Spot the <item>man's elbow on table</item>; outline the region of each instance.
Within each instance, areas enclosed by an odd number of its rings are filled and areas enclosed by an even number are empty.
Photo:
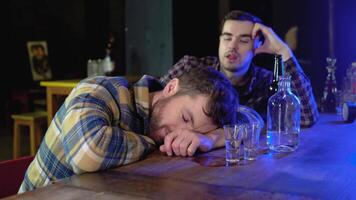
[[[319,118],[319,112],[316,112],[316,113],[308,118],[305,118],[301,120],[301,127],[305,128],[309,128],[313,126],[316,122],[317,124],[317,122]]]
[[[93,153],[87,152],[83,153],[80,154],[82,155],[76,155],[70,162],[74,172],[76,173],[74,174],[81,174],[87,172],[95,172],[101,169],[102,163],[103,158],[98,156]]]

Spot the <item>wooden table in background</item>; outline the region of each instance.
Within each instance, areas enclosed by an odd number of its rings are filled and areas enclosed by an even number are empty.
[[[47,103],[48,125],[49,126],[55,114],[59,107],[63,102],[59,101],[57,97],[58,96],[67,96],[77,84],[80,80],[58,80],[56,81],[42,81],[41,80],[40,85],[46,87],[46,99]]]
[[[352,124],[345,124],[335,115],[322,114],[319,122],[311,128],[302,130],[300,146],[295,152],[288,154],[273,154],[263,151],[256,161],[233,167],[224,167],[225,149],[220,149],[191,158],[168,157],[155,152],[143,160],[129,165],[106,171],[77,175],[36,190],[12,197],[12,199],[152,199],[356,199],[356,121]],[[262,140],[266,139],[264,134]]]
[[[62,80],[46,81],[42,81],[40,82],[40,86],[46,87],[46,99],[47,103],[48,125],[49,126],[56,112],[59,108],[63,102],[63,101],[59,100],[58,96],[66,97],[79,82],[81,80],[77,79],[75,80]],[[128,81],[132,83],[137,81],[142,76],[134,75],[127,75],[129,76],[124,76]]]

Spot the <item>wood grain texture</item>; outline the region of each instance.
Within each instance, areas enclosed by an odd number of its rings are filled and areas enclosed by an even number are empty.
[[[300,146],[295,152],[287,154],[274,154],[263,149],[257,160],[232,167],[223,166],[225,155],[225,149],[220,149],[190,158],[170,157],[161,154],[157,151],[150,155],[142,161],[111,170],[74,176],[47,187],[11,198],[31,199],[48,198],[74,199],[75,194],[90,199],[98,195],[103,198],[110,197],[130,199],[356,199],[356,125],[341,123],[336,116],[323,114],[319,122],[311,128],[302,130]],[[261,139],[261,147],[265,146],[265,134]]]

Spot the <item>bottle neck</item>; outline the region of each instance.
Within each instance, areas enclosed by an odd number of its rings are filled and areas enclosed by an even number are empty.
[[[331,80],[335,80],[335,69],[337,68],[333,67],[328,67],[330,66],[326,67],[327,69],[328,74],[327,75],[327,79]]]
[[[278,91],[290,92],[291,91],[290,86],[290,76],[280,76],[278,84]]]
[[[278,81],[280,76],[284,74],[283,73],[284,68],[282,59],[281,55],[277,55],[277,53],[274,57],[274,67],[273,76],[276,81]]]

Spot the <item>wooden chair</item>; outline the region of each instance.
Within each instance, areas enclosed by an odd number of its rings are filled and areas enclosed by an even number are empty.
[[[17,159],[5,161],[0,162],[0,198],[4,198],[4,197],[12,195],[17,194],[17,193],[22,182],[24,178],[25,173],[28,167],[34,158],[33,156],[26,156],[28,157],[24,157]]]
[[[41,139],[41,126],[45,124],[47,121],[47,113],[42,111],[36,111],[38,112],[34,112],[19,114],[15,114],[11,115],[11,116],[14,121],[13,150],[13,155],[14,159],[18,158],[20,153],[20,143],[21,139],[20,134],[20,126],[28,126],[30,130],[30,145],[31,155],[34,156],[40,143]]]

